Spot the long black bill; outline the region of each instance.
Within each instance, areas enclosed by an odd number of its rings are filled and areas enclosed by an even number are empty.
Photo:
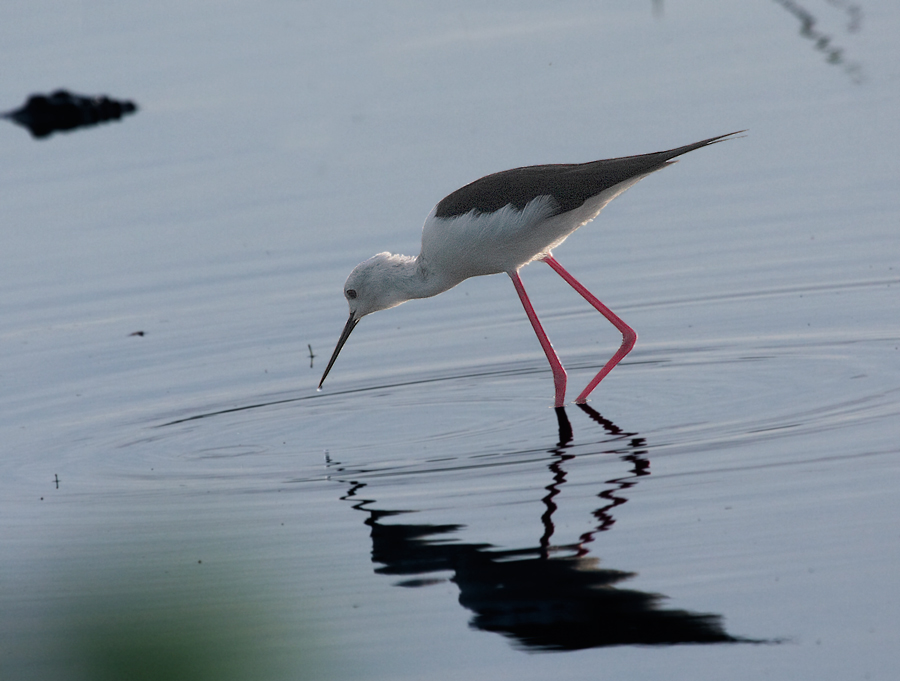
[[[342,332],[335,349],[330,359],[320,382],[317,388],[321,389],[325,379],[330,371],[337,358],[339,353],[349,337],[351,333],[359,321],[359,319],[355,319],[352,312]]]

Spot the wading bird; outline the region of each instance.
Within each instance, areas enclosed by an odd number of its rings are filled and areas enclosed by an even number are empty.
[[[737,131],[666,151],[578,164],[558,164],[521,167],[485,176],[451,193],[437,204],[424,223],[420,255],[413,257],[382,252],[355,266],[345,283],[344,294],[349,306],[350,314],[318,387],[322,385],[350,334],[364,315],[396,306],[408,300],[435,296],[474,276],[506,273],[511,279],[551,367],[555,385],[555,407],[564,406],[567,376],[565,371],[544,330],[525,291],[518,271],[532,261],[543,260],[622,333],[622,345],[577,397],[576,403],[583,404],[600,381],[632,350],[638,334],[593,295],[555,260],[551,252],[577,229],[595,218],[610,201],[646,176],[673,163],[672,159],[737,134]]]

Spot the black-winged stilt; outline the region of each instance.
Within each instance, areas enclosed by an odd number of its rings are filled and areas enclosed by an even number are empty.
[[[351,312],[320,382],[319,390],[350,334],[364,315],[396,306],[409,300],[437,295],[472,277],[506,272],[512,281],[553,371],[556,408],[565,404],[566,373],[544,330],[525,291],[518,270],[534,260],[543,260],[622,333],[623,343],[574,401],[583,404],[600,381],[632,350],[638,334],[593,295],[554,259],[551,252],[578,228],[595,218],[612,199],[646,176],[671,164],[674,158],[739,133],[735,132],[665,151],[578,164],[558,164],[523,167],[488,175],[463,187],[439,201],[424,223],[420,255],[415,257],[382,252],[359,264],[350,274],[343,289]]]

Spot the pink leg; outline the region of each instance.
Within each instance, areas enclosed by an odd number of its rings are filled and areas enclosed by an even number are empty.
[[[527,295],[518,272],[508,272],[510,276],[529,319],[548,360],[552,370],[555,386],[555,408],[563,407],[565,403],[566,373],[543,328]]]
[[[633,348],[637,339],[637,333],[590,292],[558,263],[549,253],[543,260],[550,266],[583,297],[612,323],[623,334],[623,340],[619,349],[594,378],[578,396],[575,401],[578,404],[584,404],[588,396],[600,382]]]

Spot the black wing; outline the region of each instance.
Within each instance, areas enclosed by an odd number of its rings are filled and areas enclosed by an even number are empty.
[[[577,208],[590,198],[626,180],[651,173],[664,167],[674,158],[702,147],[715,143],[738,133],[736,132],[715,137],[667,151],[575,164],[556,164],[522,167],[487,175],[457,190],[440,201],[436,208],[436,217],[447,218],[463,215],[473,210],[480,213],[491,213],[509,204],[521,211],[531,200],[541,196],[551,196],[557,204],[556,215]]]

